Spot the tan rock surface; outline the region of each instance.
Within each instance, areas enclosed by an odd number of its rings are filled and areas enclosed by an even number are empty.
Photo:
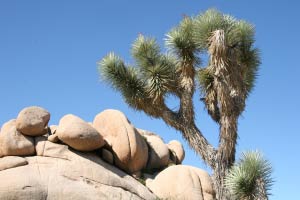
[[[170,150],[175,154],[176,158],[175,163],[177,164],[181,164],[184,159],[185,155],[185,153],[184,149],[182,145],[179,141],[175,140],[171,140],[173,141],[170,141],[167,145]]]
[[[149,189],[160,198],[165,199],[178,199],[201,200],[214,200],[214,195],[212,183],[208,173],[203,170],[194,167],[181,165],[175,165],[170,167],[169,167],[164,170],[157,175],[153,180],[149,179],[146,180],[146,184]]]
[[[0,158],[0,171],[7,169],[13,168],[26,165],[29,163],[22,157],[14,156],[5,156],[7,157]]]
[[[103,148],[101,153],[102,159],[110,164],[113,164],[114,162],[114,158],[112,152],[111,152],[108,150],[104,148]]]
[[[55,143],[59,142],[59,139],[57,134],[53,134],[49,136],[48,137],[48,141]]]
[[[52,125],[48,128],[50,128],[50,133],[51,135],[56,133],[56,131],[58,127],[57,125]]]
[[[84,200],[121,199],[131,199],[135,200],[148,199],[157,199],[148,189],[133,178],[111,165],[101,160],[101,158],[92,153],[83,153],[69,150],[66,145],[57,144],[46,141],[46,137],[38,137],[36,141],[36,149],[39,156],[27,157],[28,165],[1,171],[0,172],[0,180],[5,180],[0,182],[0,195],[1,199],[10,200],[40,200],[44,199],[51,200]]]
[[[34,144],[34,140],[32,137],[23,135],[18,131],[16,129],[16,120],[10,120],[3,125],[0,136],[0,157],[7,156],[25,156],[34,155],[35,153]]]
[[[59,125],[56,130],[56,133],[59,139],[60,140],[66,144],[77,150],[84,151],[91,151],[102,147],[105,143],[102,136],[100,135],[98,131],[86,122],[78,117],[74,115],[70,114],[66,115],[60,120]]]
[[[114,159],[116,166],[130,173],[139,171],[145,167],[147,163],[148,157],[148,148],[146,142],[133,126],[122,112],[115,110],[105,110],[97,115],[94,120],[93,125],[100,133],[111,148],[114,154]]]
[[[32,136],[38,136],[43,135],[48,132],[47,131],[47,126],[50,119],[50,113],[46,110],[43,108],[35,106],[31,106],[33,107],[27,107],[20,111],[16,120],[16,124],[17,130],[21,132],[22,134]]]
[[[160,137],[156,134],[149,131],[138,129],[139,133],[142,134],[148,144],[149,149],[150,148],[148,161],[147,164],[147,168],[150,169],[155,169],[162,168],[167,166],[169,161],[169,150],[167,146]]]

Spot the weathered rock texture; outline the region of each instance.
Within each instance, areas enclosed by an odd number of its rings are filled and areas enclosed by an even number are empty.
[[[55,133],[61,141],[67,144],[73,148],[77,150],[84,151],[90,151],[95,150],[102,147],[105,144],[103,138],[97,130],[95,129],[89,124],[83,120],[76,116],[71,114],[67,114],[69,115],[66,115],[60,120],[58,128],[57,128]]]
[[[0,181],[0,195],[1,199],[27,200],[41,200],[45,199],[50,200],[79,200],[122,199],[154,199],[156,198],[148,189],[133,178],[113,166],[108,164],[103,161],[96,155],[92,153],[82,153],[75,151],[70,151],[67,146],[53,143],[46,141],[46,138],[41,137],[37,139],[36,148],[40,156],[26,157],[27,165],[19,167],[13,168],[9,170],[0,171],[0,179],[6,181]]]
[[[43,134],[47,133],[48,129],[47,125],[50,119],[50,113],[46,110],[43,108],[35,106],[31,106],[33,107],[28,107],[23,109],[19,114],[16,120],[16,124],[17,130],[24,134],[24,135],[35,136],[43,135]]]
[[[5,156],[7,157],[0,158],[0,171],[7,169],[13,168],[25,165],[29,164],[28,163],[23,157],[13,156]]]
[[[185,155],[185,153],[184,149],[182,145],[179,141],[173,140],[171,141],[167,144],[167,145],[169,149],[172,153],[174,156],[175,157],[173,161],[176,163],[174,164],[181,164],[184,159]]]
[[[147,165],[147,169],[157,169],[162,168],[167,166],[169,162],[169,150],[167,146],[159,136],[151,132],[144,130],[138,129],[139,133],[143,136],[148,144],[149,152],[149,156]]]
[[[184,157],[184,151],[182,145],[176,141],[171,141],[167,146],[158,135],[148,131],[135,129],[123,113],[115,110],[107,110],[97,115],[92,125],[73,115],[66,115],[60,121],[59,126],[52,126],[48,127],[48,123],[50,114],[42,108],[36,107],[30,107],[21,111],[18,117],[19,123],[18,127],[15,119],[5,123],[1,129],[0,138],[0,199],[7,200],[83,200],[118,199],[148,200],[160,198],[165,199],[187,199],[212,200],[214,196],[209,175],[203,170],[188,166],[179,165],[168,167],[170,160],[174,164],[181,163]],[[141,183],[143,176],[146,180],[146,187]],[[44,134],[46,129],[48,134]]]
[[[129,121],[125,115],[121,112],[116,110],[105,110],[96,116],[93,122],[93,126],[98,130],[112,150],[116,166],[130,173],[139,171],[145,167],[147,163],[148,157],[148,148],[146,142]]]
[[[214,200],[214,193],[212,185],[212,182],[208,173],[200,169],[194,167],[181,165],[176,165],[167,168],[159,173],[153,180],[147,178],[146,184],[149,189],[160,198],[165,199],[178,199],[201,200]]]
[[[26,136],[17,131],[16,126],[16,120],[10,120],[2,126],[0,137],[0,157],[7,156],[25,156],[34,155],[35,153],[34,144],[34,140],[32,137]]]

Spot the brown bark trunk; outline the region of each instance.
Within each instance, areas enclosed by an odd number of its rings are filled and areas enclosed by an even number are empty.
[[[213,181],[214,179],[214,185],[216,192],[216,196],[218,200],[229,200],[230,198],[229,192],[226,190],[224,182],[224,178],[225,178],[230,168],[234,163],[235,159],[236,144],[237,136],[237,116],[236,118],[233,114],[229,116],[222,116],[220,122],[220,138],[218,150],[216,157],[216,164],[214,169]]]
[[[197,154],[200,155],[205,162],[207,164],[212,168],[214,169],[215,165],[215,160],[216,150],[210,145],[206,139],[202,134],[198,128],[194,125],[190,126],[185,126],[183,123],[182,130],[183,136],[188,142],[192,149],[194,149]]]
[[[216,165],[214,169],[213,170],[214,172],[212,178],[216,195],[216,199],[219,200],[231,200],[229,192],[224,186],[224,178],[226,175],[230,167],[223,161],[222,160],[218,160],[217,162],[216,160]]]

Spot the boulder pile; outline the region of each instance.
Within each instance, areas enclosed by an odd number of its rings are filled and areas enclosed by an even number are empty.
[[[136,128],[132,124],[123,113],[117,110],[106,110],[96,115],[92,123],[85,121],[79,117],[71,114],[64,115],[57,125],[49,126],[50,114],[46,109],[35,106],[22,109],[16,118],[4,123],[0,130],[0,199],[11,200],[27,199],[34,200],[52,200],[61,199],[65,200],[130,199],[182,199],[213,200],[215,196],[209,174],[201,169],[189,166],[181,165],[185,154],[182,144],[174,140],[166,144],[160,136],[152,132]]]

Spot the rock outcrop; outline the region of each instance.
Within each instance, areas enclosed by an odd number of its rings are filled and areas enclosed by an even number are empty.
[[[28,163],[25,158],[16,156],[7,156],[5,157],[0,159],[0,171],[13,168],[25,165],[29,164]]]
[[[39,136],[44,134],[47,133],[48,129],[47,125],[50,119],[50,113],[46,110],[43,108],[35,106],[31,106],[33,107],[29,107],[25,108],[21,111],[17,117],[16,122],[16,126],[18,131],[25,135],[34,136]]]
[[[106,110],[96,116],[92,125],[76,116],[72,115],[67,115],[62,118],[58,126],[54,125],[48,127],[48,111],[38,107],[30,107],[22,110],[19,115],[23,125],[17,128],[16,120],[10,120],[2,126],[0,134],[0,199],[9,200],[83,200],[118,199],[150,200],[159,198],[166,199],[194,199],[213,200],[214,194],[210,178],[207,172],[191,166],[175,165],[182,162],[184,155],[184,149],[178,141],[172,141],[168,144],[164,143],[161,137],[154,133],[136,128],[131,124],[124,114],[116,110]],[[38,114],[37,110],[44,114]],[[29,125],[26,129],[24,124]],[[174,166],[168,167],[171,163]]]
[[[146,180],[146,186],[155,194],[162,199],[178,199],[201,200],[214,200],[214,192],[212,189],[212,182],[208,173],[203,170],[194,167],[181,165],[174,165],[176,166],[171,166],[160,172],[153,180],[149,179]]]
[[[184,149],[182,145],[179,141],[175,140],[171,140],[173,141],[170,141],[167,145],[169,149],[174,157],[172,161],[176,164],[181,164],[184,159],[185,155],[185,153]]]
[[[105,145],[102,135],[94,128],[89,124],[83,120],[76,116],[71,114],[68,114],[61,118],[61,119],[55,133],[58,137],[59,140],[77,150],[82,151],[90,151],[95,150],[100,148]]]
[[[16,128],[16,119],[15,121],[14,119],[9,121],[2,126],[0,137],[0,157],[7,156],[28,156],[33,155],[35,154],[34,143],[34,138],[21,134]]]
[[[133,126],[127,118],[122,112],[115,110],[105,110],[97,115],[93,121],[93,125],[99,132],[104,138],[108,145],[111,149],[114,155],[115,164],[120,168],[130,173],[138,172],[146,166],[148,158],[148,148],[146,142]]]
[[[139,133],[143,136],[148,144],[149,152],[149,156],[146,168],[149,169],[159,169],[168,166],[169,162],[169,150],[167,146],[161,138],[157,135],[151,132],[144,130],[138,129]]]
[[[98,156],[94,153],[82,153],[74,150],[70,151],[66,145],[52,143],[46,140],[46,137],[38,137],[36,141],[36,152],[40,156],[24,157],[29,164],[7,170],[0,171],[1,180],[6,180],[0,182],[0,195],[1,199],[27,200],[40,200],[44,199],[51,200],[89,200],[112,199],[147,199],[151,200],[157,198],[146,187],[127,174],[113,166],[105,162]]]

